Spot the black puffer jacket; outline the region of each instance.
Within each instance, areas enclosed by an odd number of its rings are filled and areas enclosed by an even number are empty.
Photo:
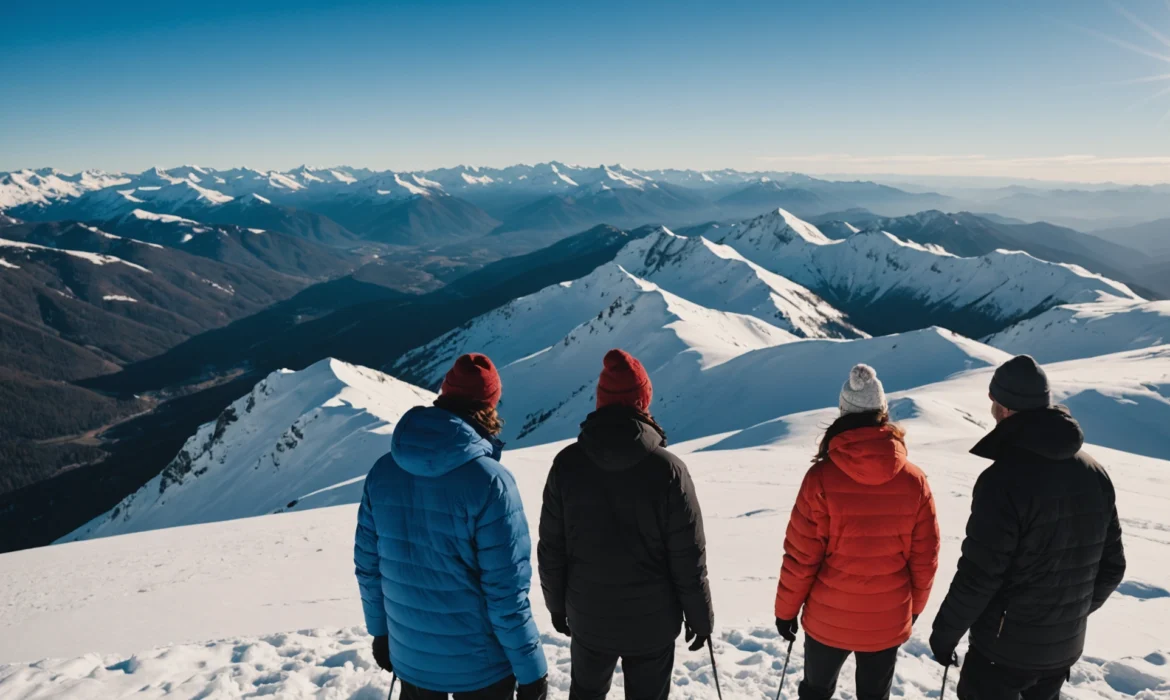
[[[1004,420],[972,450],[973,454],[996,460],[977,480],[957,574],[934,622],[934,648],[952,648],[969,628],[971,645],[992,661],[1008,667],[1027,670],[1057,670],[1073,665],[1083,651],[1089,614],[1102,606],[1121,581],[1126,567],[1113,485],[1101,465],[1080,450],[1085,439],[1079,425],[1062,406],[1018,413]]]
[[[686,464],[665,449],[665,435],[651,420],[628,408],[611,406],[591,414],[583,425],[580,437],[557,456],[547,479],[539,529],[538,560],[541,583],[548,609],[554,614],[567,614],[573,637],[594,650],[625,654],[650,653],[674,643],[684,617],[699,635],[711,634],[713,615],[705,561],[705,540],[699,503]]]

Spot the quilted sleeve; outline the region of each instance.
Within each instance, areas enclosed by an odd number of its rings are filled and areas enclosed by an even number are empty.
[[[547,674],[546,660],[530,607],[529,596],[531,581],[531,543],[528,525],[517,487],[511,474],[502,469],[491,479],[486,502],[475,522],[475,548],[481,583],[494,632],[508,658],[518,682],[522,685],[536,681]]]
[[[1122,582],[1126,569],[1127,564],[1122,539],[1122,532],[1116,507],[1114,505],[1107,531],[1105,544],[1097,576],[1095,580],[1091,611],[1095,611],[1104,605],[1107,600]]]
[[[566,545],[561,496],[556,478],[557,468],[555,461],[546,480],[539,526],[539,539],[537,551],[539,575],[547,609],[554,615],[565,615],[567,610],[566,601],[567,547]]]
[[[828,540],[828,515],[825,508],[823,487],[819,467],[813,467],[806,475],[798,493],[790,518],[785,538],[783,561],[775,602],[775,617],[782,619],[795,619],[807,598],[824,558]]]
[[[979,617],[1003,585],[1006,572],[1014,556],[1019,540],[1019,517],[1008,490],[995,476],[996,464],[980,475],[973,490],[972,511],[967,524],[966,535],[956,573],[949,591],[934,622],[932,639],[940,639],[944,648],[953,648]]]
[[[921,615],[927,604],[939,563],[940,539],[940,531],[932,492],[924,478],[923,483],[923,496],[912,533],[909,563],[912,588],[913,615]]]
[[[371,508],[369,493],[370,480],[367,478],[358,514],[354,552],[355,571],[358,582],[365,620],[368,632],[374,636],[384,636],[388,633],[379,566],[378,538]]]
[[[666,504],[666,518],[665,539],[672,581],[684,611],[686,621],[697,635],[706,636],[712,634],[714,626],[714,614],[706,562],[706,544],[702,513],[694,484],[686,467],[680,462],[675,464]]]

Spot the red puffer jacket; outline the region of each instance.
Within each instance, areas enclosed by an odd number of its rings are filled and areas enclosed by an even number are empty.
[[[906,445],[887,427],[865,427],[847,431],[830,440],[829,460],[814,465],[805,476],[790,519],[784,545],[785,552],[775,605],[775,617],[793,620],[804,605],[803,625],[808,635],[827,646],[853,651],[878,651],[902,645],[911,635],[911,616],[920,614],[926,605],[938,564],[939,531],[933,497],[923,471],[907,461]]]

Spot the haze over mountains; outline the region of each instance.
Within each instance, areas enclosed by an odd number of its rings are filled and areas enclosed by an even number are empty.
[[[787,172],[640,170],[618,165],[587,167],[553,162],[500,168],[458,167],[415,172],[375,171],[349,167],[313,169],[304,166],[283,172],[238,168],[220,170],[190,166],[122,174],[89,171],[74,175],[46,169],[0,173],[0,209],[29,220],[65,219],[106,220],[139,208],[159,213],[187,215],[203,220],[293,232],[271,224],[279,217],[266,206],[247,214],[235,209],[246,203],[289,207],[326,218],[299,225],[306,233],[336,240],[345,236],[331,219],[373,241],[419,243],[423,237],[530,231],[575,233],[599,222],[628,227],[653,222],[676,226],[714,218],[745,218],[771,208],[784,208],[804,218],[855,208],[889,218],[933,209],[995,212],[1032,221],[1044,219],[1060,223],[1071,207],[1066,201],[1079,202],[1084,222],[1099,220],[1101,229],[1127,217],[1134,223],[1170,214],[1162,189],[1155,187],[1046,191],[1018,187],[954,192],[909,191],[871,182],[835,182]],[[1035,202],[1033,210],[1021,202]]]
[[[977,337],[1017,350],[1050,326],[1069,334],[1069,341],[1037,353],[1069,358],[1157,344],[1162,315],[1144,311],[1170,292],[1150,229],[1101,237],[1022,216],[1018,188],[1002,194],[1011,206],[997,209],[995,193],[823,180],[796,173],[636,169],[619,165],[579,166],[552,162],[496,168],[457,167],[415,172],[300,167],[283,172],[186,166],[133,173],[22,171],[0,174],[1,351],[7,359],[0,386],[13,405],[34,404],[37,410],[9,411],[0,422],[0,491],[27,486],[0,508],[21,525],[13,542],[42,542],[105,510],[161,472],[195,430],[272,371],[301,369],[328,358],[380,369],[431,390],[453,355],[474,348],[494,355],[512,386],[535,381],[544,391],[509,393],[509,436],[526,444],[568,436],[587,400],[591,355],[619,344],[645,356],[666,383],[690,382],[716,393],[751,366],[773,373],[791,357],[863,354],[885,362],[905,351],[990,363],[964,344]],[[1142,328],[1138,340],[1114,343],[1115,330],[1081,343],[1079,321],[1089,316],[1098,330]],[[1113,201],[1096,187],[1093,199],[1104,223],[1117,219],[1101,202]],[[1131,205],[1151,191],[1121,187],[1116,200]],[[807,405],[762,402],[759,414]]]

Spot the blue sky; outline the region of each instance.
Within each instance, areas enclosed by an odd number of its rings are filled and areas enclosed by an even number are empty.
[[[1170,181],[1170,91],[1170,80],[1125,82],[1170,73],[1170,5],[1164,0],[986,0],[867,2],[848,0],[697,3],[529,3],[525,2],[311,3],[286,0],[278,3],[4,3],[0,10],[5,68],[0,71],[0,170],[49,165],[64,169],[138,170],[158,163],[287,168],[304,162],[409,169],[469,163],[489,166],[554,159],[579,163],[619,162],[636,167],[791,169],[813,172],[1010,175],[1081,180]]]

